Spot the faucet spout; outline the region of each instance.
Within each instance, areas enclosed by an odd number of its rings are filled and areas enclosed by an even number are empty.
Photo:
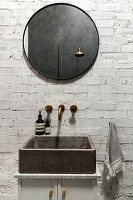
[[[58,108],[58,120],[61,120],[61,114],[65,109],[64,105],[60,105]]]

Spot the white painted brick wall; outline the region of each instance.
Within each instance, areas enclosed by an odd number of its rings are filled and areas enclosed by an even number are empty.
[[[103,164],[108,131],[108,121],[114,121],[119,129],[119,135],[122,149],[125,157],[125,161],[122,174],[120,174],[119,179],[115,179],[113,184],[107,183],[103,176],[99,181],[98,188],[98,200],[110,200],[114,199],[121,200],[133,200],[133,158],[132,154],[133,150],[133,61],[133,0],[68,0],[15,0],[1,0],[0,3],[0,120],[0,200],[17,200],[17,183],[13,176],[18,167],[18,149],[30,136],[34,134],[34,125],[38,114],[38,110],[42,109],[44,118],[47,116],[44,110],[45,105],[52,104],[54,108],[51,118],[51,125],[52,127],[51,134],[56,135],[58,131],[57,111],[59,104],[64,104],[66,108],[61,125],[61,134],[68,135],[85,133],[86,135],[90,134],[97,150],[97,158],[101,171],[103,171]],[[85,10],[94,20],[98,28],[100,36],[100,48],[98,58],[94,66],[89,72],[77,79],[66,81],[55,81],[41,76],[28,64],[23,55],[22,42],[23,31],[26,24],[31,15],[40,8],[48,4],[57,2],[65,2],[74,4]],[[71,114],[68,107],[73,104],[78,105],[78,111],[75,117],[75,124],[71,123]]]

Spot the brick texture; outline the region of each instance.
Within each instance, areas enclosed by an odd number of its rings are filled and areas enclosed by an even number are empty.
[[[35,121],[38,114],[38,110],[42,110],[43,117],[46,118],[46,114],[44,110],[45,105],[52,104],[54,109],[51,115],[51,134],[55,135],[59,134],[64,135],[86,134],[91,136],[97,151],[97,158],[101,171],[104,172],[104,167],[103,163],[108,132],[108,125],[109,121],[114,121],[118,127],[120,140],[125,160],[122,173],[115,179],[113,183],[107,183],[104,177],[104,173],[99,181],[98,188],[98,200],[133,200],[133,131],[133,0],[81,0],[58,1],[50,0],[1,0],[0,3],[0,120],[0,200],[17,200],[17,183],[13,176],[18,167],[18,149],[30,136],[34,134],[35,126]],[[56,81],[40,76],[27,62],[23,54],[22,43],[23,30],[28,20],[36,10],[48,4],[56,2],[63,2],[75,4],[85,10],[94,20],[98,28],[100,36],[100,46],[98,58],[93,68],[81,77],[66,81]],[[58,129],[57,111],[60,104],[65,104],[65,109],[60,129]],[[75,116],[75,120],[72,122],[71,114],[69,109],[72,104],[78,105],[78,111]]]

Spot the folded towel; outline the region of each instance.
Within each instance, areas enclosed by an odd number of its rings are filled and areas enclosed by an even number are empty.
[[[119,141],[118,134],[117,130],[114,124],[110,122],[109,125],[109,136],[107,142],[105,158],[105,164],[107,168],[108,172],[107,173],[107,180],[111,180],[110,179],[115,177],[117,174],[122,168],[123,155],[121,149]]]

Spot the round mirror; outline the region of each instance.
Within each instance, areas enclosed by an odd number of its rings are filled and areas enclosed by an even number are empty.
[[[47,77],[59,80],[63,80],[73,78],[83,73],[91,67],[95,61],[98,53],[99,43],[99,37],[97,29],[93,21],[88,14],[79,8],[70,4],[62,3],[57,3],[46,6],[39,10],[31,17],[26,26],[24,32],[23,39],[23,43],[24,51],[29,62],[38,72]]]

